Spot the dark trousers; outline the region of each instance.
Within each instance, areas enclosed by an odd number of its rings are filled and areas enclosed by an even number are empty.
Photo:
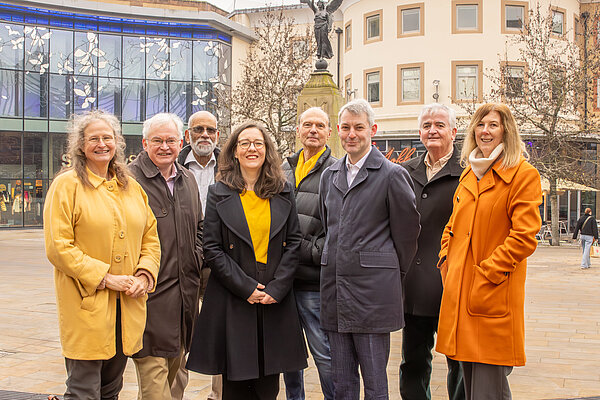
[[[77,360],[65,358],[65,363],[67,372],[66,389],[64,396],[64,400],[117,400],[123,385],[123,375],[127,361],[127,357],[123,354],[120,318],[121,320],[120,304],[117,300],[116,331],[116,354],[110,360]]]
[[[275,374],[273,375],[263,376],[259,378],[255,379],[240,381],[229,381],[225,375],[223,375],[223,383],[222,400],[276,400],[279,392],[279,374]]]
[[[434,344],[434,337],[437,330],[438,321],[437,317],[418,316],[410,314],[404,314],[405,326],[402,331],[402,360],[400,366],[400,392],[403,400],[431,400],[430,384],[433,358],[432,351]],[[465,392],[461,367],[458,361],[446,358],[448,367],[447,382],[448,395],[450,400],[465,400]]]
[[[365,400],[389,400],[386,368],[389,359],[390,343],[390,333],[369,334],[349,333],[342,333],[327,331],[331,349],[332,368],[335,391],[334,400],[358,400],[360,395],[359,366],[363,379]]]
[[[508,376],[512,371],[513,367],[461,361],[460,363],[463,369],[464,375],[464,380],[467,400],[511,400],[512,397],[508,381]]]

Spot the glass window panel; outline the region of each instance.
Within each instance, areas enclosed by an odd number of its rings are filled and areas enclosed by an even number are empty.
[[[43,222],[43,208],[44,200],[48,187],[49,183],[48,179],[34,179],[26,177],[23,183],[23,221],[24,226],[42,226]]]
[[[123,77],[130,78],[143,78],[145,75],[145,56],[147,48],[146,45],[146,39],[143,37],[135,37],[123,36]]]
[[[213,83],[208,82],[204,83],[195,83],[193,88],[191,106],[192,104],[192,113],[203,110],[207,110],[216,114],[216,106],[217,104],[216,99],[216,95]]]
[[[68,75],[58,75],[52,74],[50,77],[50,93],[49,110],[51,118],[66,119],[70,118],[72,111],[72,77]]]
[[[374,102],[376,103],[380,101],[380,76],[379,72],[376,72],[367,74],[367,100],[370,102]]]
[[[456,66],[457,80],[457,84],[456,93],[457,99],[466,100],[471,100],[477,97],[477,81],[478,67],[465,65],[466,66]]]
[[[170,54],[171,60],[171,68],[170,79],[177,80],[192,80],[192,41],[175,40],[171,39],[170,46],[171,50]]]
[[[408,9],[402,10],[402,27],[403,33],[420,32],[420,11],[419,7],[414,9]]]
[[[125,155],[127,162],[128,163],[134,160],[138,154],[142,151],[143,147],[142,142],[142,135],[125,135],[124,137],[126,142]]]
[[[457,17],[456,21],[458,30],[464,30],[477,29],[478,25],[477,16],[478,18],[478,6],[475,4],[471,5],[457,5],[456,13]]]
[[[122,121],[144,121],[144,112],[143,108],[145,104],[144,99],[144,80],[128,80],[123,82],[122,99]]]
[[[24,26],[25,44],[25,70],[45,72],[49,67],[48,53],[49,47],[49,40],[51,33],[47,28],[41,27]]]
[[[18,227],[23,226],[23,205],[24,201],[22,180],[20,174],[18,179],[4,179],[0,178],[0,226],[5,227]]]
[[[193,47],[193,81],[208,81],[211,79],[218,79],[219,47],[217,42],[211,41],[207,42],[201,41],[195,41]]]
[[[120,117],[121,113],[121,80],[113,78],[98,78],[98,108],[102,110],[113,114]]]
[[[22,116],[23,112],[23,93],[22,80],[23,75],[21,71],[0,70],[0,115],[5,116]]]
[[[146,102],[146,118],[149,118],[161,112],[165,112],[168,108],[168,80],[156,81],[150,81],[150,80],[146,82],[146,93],[147,97]]]
[[[48,117],[48,112],[47,102],[48,94],[48,74],[41,74],[37,72],[27,72],[25,75],[24,111],[25,117]]]
[[[219,59],[219,63],[220,81],[222,84],[231,85],[231,53],[232,51],[231,46],[222,43],[220,44],[221,50]],[[295,42],[298,43],[302,43],[304,46],[306,43],[305,41]]]
[[[345,30],[345,47],[347,48],[351,47],[352,41],[352,26],[350,25],[348,25]]]
[[[34,178],[39,179],[48,178],[48,133],[37,133],[25,132],[23,140],[23,173],[26,178]]]
[[[98,35],[93,32],[75,32],[75,50],[74,54],[75,68],[75,73],[82,75],[95,76],[97,71],[99,50],[98,47]]]
[[[564,20],[564,16],[563,12],[553,11],[552,20],[552,32],[559,35],[562,35],[564,31],[563,26]]]
[[[375,38],[380,36],[380,15],[378,14],[379,15],[374,15],[369,17],[368,16],[366,20],[367,26],[367,39]]]
[[[0,26],[0,68],[10,68],[21,69],[23,66],[24,44],[25,40],[22,26],[3,23]]]
[[[18,178],[22,177],[21,154],[22,149],[21,136],[22,136],[21,132],[4,132],[0,131],[0,142],[3,144],[0,147],[0,178]]]
[[[99,49],[98,76],[121,77],[121,36],[105,34],[99,34]]]
[[[67,156],[67,135],[64,133],[55,133],[50,135],[50,139],[51,143],[50,145],[49,164],[50,166],[49,177],[52,178],[64,167],[70,166],[69,160]]]
[[[524,84],[524,67],[518,66],[508,66],[506,73],[507,73],[506,80],[507,87],[506,88],[506,95],[510,97],[518,97],[522,96],[523,92]]]
[[[61,30],[51,29],[50,48],[50,72],[54,73],[65,74],[73,73],[74,69],[73,56],[73,32]]]
[[[509,29],[521,29],[523,24],[524,18],[524,6],[507,5],[505,6],[506,28]]]
[[[149,79],[164,79],[171,73],[171,66],[169,62],[169,40],[165,38],[146,38],[147,47],[146,62],[147,67],[146,72],[146,77]]]
[[[420,68],[407,68],[402,70],[402,101],[420,101]]]
[[[176,114],[186,122],[191,115],[192,103],[192,85],[188,82],[182,82],[170,81],[169,108],[169,112]]]
[[[351,78],[349,78],[345,80],[345,84],[344,84],[346,99],[347,102],[351,100],[351,97],[353,93],[352,91],[351,84]]]
[[[75,114],[77,114],[97,108],[96,78],[91,76],[77,76],[73,77],[74,109]]]

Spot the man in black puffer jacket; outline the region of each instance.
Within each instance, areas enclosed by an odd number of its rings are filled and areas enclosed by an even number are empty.
[[[334,395],[329,344],[327,337],[320,326],[320,261],[324,238],[324,233],[319,212],[319,185],[322,172],[336,161],[326,143],[331,133],[329,117],[321,108],[313,107],[303,112],[300,116],[297,132],[303,148],[283,162],[283,168],[288,181],[294,186],[300,227],[303,237],[300,250],[300,262],[295,276],[294,289],[300,321],[306,336],[310,350],[318,370],[322,391],[325,399],[330,400]],[[304,400],[303,370],[284,374],[287,400]]]

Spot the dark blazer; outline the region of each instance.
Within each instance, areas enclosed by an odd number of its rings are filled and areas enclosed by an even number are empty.
[[[413,315],[437,317],[439,314],[442,292],[441,276],[437,266],[441,237],[453,209],[453,196],[458,184],[463,169],[460,165],[460,152],[454,147],[453,155],[442,169],[429,182],[427,178],[425,161],[426,153],[401,164],[409,173],[413,181],[416,198],[417,208],[421,217],[421,230],[418,241],[418,250],[411,263],[411,267],[405,278],[404,303],[404,313]]]
[[[349,188],[347,182],[346,156],[340,159],[323,173],[320,185],[320,197],[321,217],[326,230],[326,238],[321,263],[321,325],[323,329],[344,333],[385,333],[400,329],[404,326],[402,302],[402,280],[416,251],[419,229],[419,215],[416,209],[415,197],[410,176],[404,168],[387,160],[374,145],[369,155]]]
[[[299,231],[296,209],[291,187],[287,184],[282,192],[270,199],[271,221],[267,265],[264,282],[265,289],[278,303],[269,305],[248,304],[247,299],[257,286],[257,267],[251,238],[239,194],[220,182],[209,187],[206,209],[204,247],[205,262],[212,269],[195,331],[187,365],[188,369],[209,375],[226,374],[228,380],[245,380],[259,378],[259,348],[257,336],[258,308],[263,308],[264,356],[264,375],[305,369],[307,355],[300,327],[292,285],[298,259],[297,255],[301,237]]]
[[[201,285],[202,247],[202,225],[203,219],[196,181],[192,173],[177,162],[177,171],[174,186],[174,194],[172,195],[158,169],[150,159],[146,151],[142,151],[129,166],[130,171],[147,194],[150,206],[156,218],[161,248],[161,260],[156,289],[153,293],[148,294],[147,307],[147,321],[143,339],[143,349],[133,357],[142,357],[151,356],[173,358],[179,356],[182,342],[187,352],[190,348],[193,326],[198,314],[199,289]]]
[[[330,148],[327,146],[325,151],[319,158],[314,166],[304,179],[296,186],[295,174],[301,150],[284,160],[282,167],[288,181],[295,189],[294,193],[302,238],[299,255],[300,260],[295,277],[294,286],[295,290],[320,291],[320,262],[325,236],[319,212],[319,185],[321,176],[324,170],[338,160],[332,156]]]

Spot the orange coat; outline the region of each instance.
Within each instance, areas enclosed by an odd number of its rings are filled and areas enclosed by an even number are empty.
[[[454,204],[453,212],[442,236],[439,266],[441,271],[444,287],[441,305],[436,350],[455,360],[509,366],[520,366],[525,364],[524,340],[524,289],[526,274],[526,258],[534,252],[537,244],[535,234],[539,231],[541,223],[539,208],[542,198],[539,172],[522,158],[516,167],[503,170],[498,162],[478,181],[470,166],[464,170],[453,200]]]

